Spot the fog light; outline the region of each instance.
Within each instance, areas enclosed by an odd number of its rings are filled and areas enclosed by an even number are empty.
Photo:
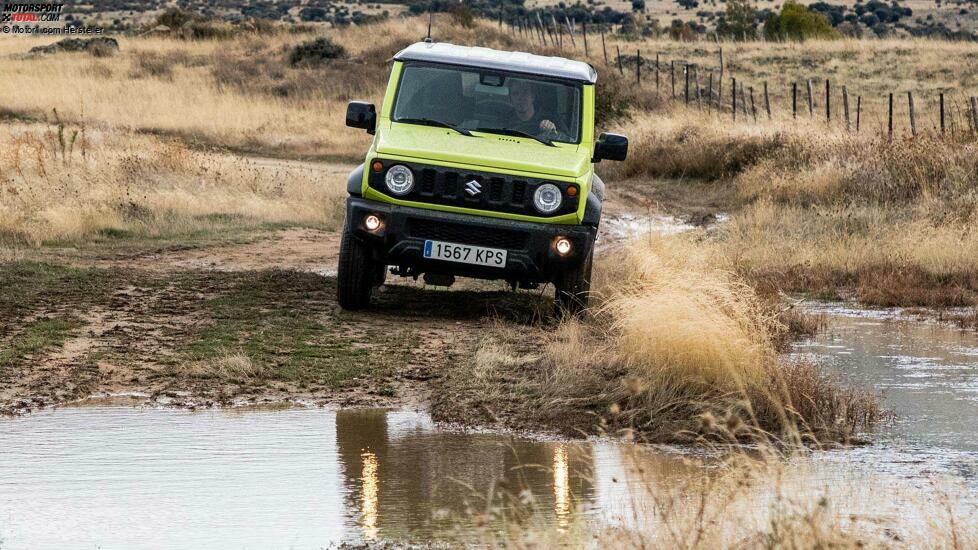
[[[558,237],[555,243],[555,249],[560,255],[565,256],[571,252],[572,248],[572,244],[567,238],[563,237]]]
[[[368,214],[364,219],[364,225],[367,230],[373,232],[377,230],[381,227],[382,223],[381,219],[377,216],[372,214]]]

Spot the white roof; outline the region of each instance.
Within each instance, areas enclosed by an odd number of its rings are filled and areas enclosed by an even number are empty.
[[[411,45],[397,53],[393,59],[403,61],[410,60],[489,69],[546,76],[584,82],[593,84],[598,76],[595,69],[587,63],[564,58],[543,56],[524,52],[515,52],[496,50],[490,48],[461,46],[448,43],[420,42]]]

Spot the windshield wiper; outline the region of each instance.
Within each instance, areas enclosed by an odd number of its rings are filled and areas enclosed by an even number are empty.
[[[474,130],[476,131],[490,133],[494,133],[529,138],[533,139],[548,146],[555,147],[557,146],[550,140],[546,138],[533,135],[529,133],[513,129],[499,128],[485,128],[481,127]]]
[[[427,118],[400,118],[395,120],[395,122],[418,124],[448,128],[466,136],[472,137],[476,137],[468,130],[444,121]]]

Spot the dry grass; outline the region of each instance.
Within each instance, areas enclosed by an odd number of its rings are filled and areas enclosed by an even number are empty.
[[[342,199],[345,195],[344,178],[335,174],[323,179],[323,171],[300,165],[290,166],[246,161],[236,157],[192,151],[179,142],[114,130],[107,131],[68,126],[13,125],[0,129],[0,160],[5,168],[0,178],[0,245],[9,246],[85,240],[102,235],[150,237],[171,234],[186,234],[224,226],[230,218],[249,224],[274,223],[297,223],[337,227],[342,218]]]
[[[816,124],[783,122],[736,125],[679,107],[643,116],[625,127],[633,132],[633,150],[627,163],[606,168],[611,179],[669,178],[736,189],[735,212],[730,221],[703,238],[723,267],[740,273],[765,292],[783,290],[856,298],[874,305],[973,306],[978,296],[978,232],[974,231],[978,202],[978,143],[971,137],[945,138],[932,134],[889,140],[874,135],[829,131]]]
[[[235,382],[260,380],[271,374],[267,366],[254,362],[249,356],[239,353],[234,353],[221,356],[212,360],[191,362],[181,364],[179,368],[183,373],[192,378],[208,379],[213,378]]]
[[[401,48],[424,37],[426,21],[414,18],[376,24],[369,32],[380,41],[365,41],[357,28],[330,31],[325,35],[344,46],[348,56],[317,67],[291,67],[287,57],[293,46],[316,37],[308,34],[240,35],[230,40],[205,40],[187,41],[161,37],[119,37],[121,52],[110,58],[95,58],[85,53],[64,53],[36,58],[22,57],[31,47],[54,41],[49,38],[0,37],[0,57],[6,57],[0,72],[0,103],[5,113],[40,118],[56,107],[66,120],[105,127],[167,134],[194,143],[280,157],[296,158],[361,159],[370,142],[369,135],[344,128],[345,103],[350,99],[365,99],[380,104],[389,72],[388,59]],[[447,19],[436,22],[436,34],[454,42],[511,48],[517,46],[514,39],[486,23],[470,31],[453,26]]]
[[[526,548],[554,547],[589,548],[779,549],[824,548],[848,549],[867,548],[970,548],[978,544],[978,532],[975,527],[976,509],[965,488],[953,480],[935,479],[922,488],[884,474],[868,474],[845,467],[827,465],[802,455],[789,460],[760,451],[750,456],[744,453],[728,453],[716,461],[688,460],[693,475],[664,477],[648,456],[655,451],[622,448],[623,467],[612,494],[624,500],[613,512],[610,522],[596,525],[578,515],[567,525],[556,525],[541,511],[530,510],[518,516],[520,521],[507,524],[501,535],[487,527],[481,534],[486,545]]]
[[[584,326],[574,322],[561,328],[551,346],[550,365],[555,375],[546,391],[555,403],[571,403],[585,395],[594,396],[594,405],[606,404],[610,413],[603,415],[612,427],[636,429],[653,440],[709,438],[735,440],[773,437],[777,442],[828,441],[844,440],[877,422],[883,415],[875,396],[844,387],[813,364],[779,360],[779,335],[787,330],[771,307],[737,276],[716,266],[710,250],[680,238],[649,236],[635,241],[620,262],[609,263],[599,288],[603,301],[596,312],[596,321]]]

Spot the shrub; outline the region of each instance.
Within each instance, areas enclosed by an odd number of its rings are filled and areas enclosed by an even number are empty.
[[[744,0],[732,0],[727,3],[725,17],[718,23],[716,31],[719,36],[739,40],[747,40],[755,38],[756,34],[756,11],[748,1]]]
[[[186,24],[199,19],[197,15],[175,7],[173,7],[166,10],[156,18],[156,26],[162,25],[174,29],[179,28]]]
[[[290,54],[289,61],[291,65],[308,64],[320,64],[326,61],[344,57],[346,53],[344,48],[326,37],[321,37],[314,40],[305,42],[295,47]]]
[[[834,29],[825,15],[811,11],[806,7],[793,1],[789,1],[784,4],[780,13],[768,19],[764,26],[765,39],[777,41],[791,40],[802,41],[809,39],[832,39],[840,37],[840,33]]]
[[[466,29],[470,29],[475,27],[475,15],[472,9],[466,5],[459,3],[451,8],[450,11],[454,23]]]

